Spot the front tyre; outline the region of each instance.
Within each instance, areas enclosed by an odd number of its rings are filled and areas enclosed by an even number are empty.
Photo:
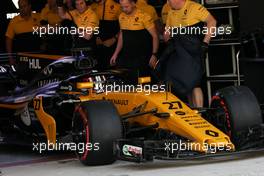
[[[113,163],[116,159],[113,150],[114,142],[118,139],[122,138],[122,125],[120,117],[115,107],[112,102],[99,100],[97,101],[89,101],[81,104],[77,106],[74,114],[73,121],[72,129],[73,133],[73,140],[77,146],[76,153],[81,162],[85,165],[100,165],[109,164]]]
[[[255,96],[249,88],[244,86],[234,87],[236,86],[231,86],[225,88],[218,91],[215,96],[213,96],[211,104],[211,108],[215,109],[215,112],[211,119],[212,123],[230,137],[232,142],[234,143],[237,149],[241,149],[250,143],[256,142],[261,134],[262,114],[259,104]]]

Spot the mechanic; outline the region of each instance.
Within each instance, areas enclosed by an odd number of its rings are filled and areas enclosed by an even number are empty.
[[[166,69],[165,74],[167,80],[172,82],[174,86],[180,94],[187,95],[191,106],[198,107],[203,107],[203,93],[200,84],[204,71],[203,64],[210,40],[215,31],[216,21],[213,16],[209,13],[207,9],[198,3],[194,2],[190,0],[168,0],[169,5],[173,8],[169,11],[166,23],[166,29],[164,37],[165,41],[168,41],[172,37],[172,44],[175,50],[170,56],[166,64]],[[206,23],[206,33],[201,40],[201,34],[197,34],[192,30],[188,30],[193,33],[179,34],[179,31],[175,36],[175,30],[188,29],[194,29],[198,27],[201,29],[204,29],[204,23]]]
[[[60,25],[61,21],[61,19],[59,15],[58,14],[58,10],[56,2],[56,0],[47,0],[47,4],[45,6],[41,11],[41,23],[42,25],[46,25],[48,24],[52,26]]]
[[[163,29],[162,28],[161,22],[158,16],[155,8],[151,5],[149,5],[147,1],[149,0],[137,0],[136,7],[141,10],[149,14],[152,18],[155,24],[156,28],[159,33],[164,31],[161,30]]]
[[[169,5],[168,1],[163,5],[161,13],[162,21],[163,24],[166,25],[166,21],[167,19],[168,13],[171,9],[171,7]]]
[[[130,69],[134,71],[139,71],[139,74],[142,75],[149,74],[149,64],[152,68],[156,62],[156,55],[158,50],[159,42],[158,35],[153,20],[150,15],[144,12],[136,7],[136,0],[120,0],[120,4],[122,8],[122,12],[119,17],[120,30],[116,49],[110,61],[111,66],[116,64],[119,67],[126,68]]]
[[[66,11],[63,7],[63,1],[57,1],[58,7],[59,16],[63,19],[66,19],[74,22],[77,28],[75,28],[78,34],[76,36],[75,34],[74,44],[73,48],[86,48],[86,49],[89,53],[94,55],[95,53],[95,49],[96,45],[95,40],[95,36],[93,35],[97,35],[99,32],[99,22],[98,18],[96,14],[91,8],[89,4],[90,3],[89,1],[81,0],[75,0],[74,4],[76,9],[68,11]]]
[[[99,22],[99,26],[100,32],[96,39],[98,58],[99,61],[98,66],[103,69],[109,67],[110,59],[113,54],[115,50],[118,36],[118,33],[120,29],[119,25],[118,18],[121,12],[121,8],[119,4],[113,0],[96,0],[92,5],[91,7],[96,13],[100,21]]]
[[[53,53],[56,54],[62,53],[60,52],[64,50],[64,46],[61,41],[64,40],[64,35],[60,35],[56,33],[52,33],[56,27],[60,26],[61,24],[62,19],[60,18],[58,14],[58,10],[56,2],[56,0],[47,0],[47,3],[43,9],[42,9],[40,14],[41,18],[40,24],[42,25],[42,31],[45,26],[47,31],[51,32],[50,34],[47,34],[43,36],[42,41],[41,49],[46,52],[53,54]],[[50,28],[53,28],[53,30],[50,30]]]
[[[20,14],[12,19],[9,24],[5,35],[6,37],[6,49],[8,54],[9,52],[9,62],[11,65],[15,64],[15,60],[12,56],[11,53],[15,52],[28,51],[38,51],[40,48],[40,39],[38,35],[33,35],[34,27],[38,27],[40,24],[40,18],[39,14],[35,13],[32,13],[30,0],[20,0],[18,1]]]

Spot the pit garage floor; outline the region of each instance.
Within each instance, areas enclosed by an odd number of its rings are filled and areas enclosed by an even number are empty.
[[[55,153],[41,154],[33,153],[30,149],[22,147],[0,147],[0,176],[45,176],[49,175],[54,176],[100,176],[156,176],[193,176],[191,175],[200,176],[264,176],[264,152],[246,154],[242,154],[234,156],[212,158],[208,159],[171,161],[163,161],[155,160],[154,162],[146,163],[134,163],[122,161],[118,161],[111,165],[91,167],[84,166],[76,159],[74,154],[70,153]]]

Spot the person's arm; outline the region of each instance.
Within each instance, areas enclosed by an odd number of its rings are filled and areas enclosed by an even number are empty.
[[[165,30],[163,36],[164,42],[168,42],[171,37],[170,34],[170,30],[166,30],[170,28],[165,27]]]
[[[8,54],[9,62],[10,65],[14,65],[15,63],[15,61],[13,57],[12,56],[12,51],[13,43],[13,39],[12,39],[8,37],[6,37],[6,50]]]
[[[115,65],[116,64],[116,60],[119,54],[123,47],[123,39],[122,30],[120,30],[118,37],[117,45],[114,53],[112,57],[111,58],[110,63],[111,65]]]
[[[84,30],[80,30],[79,28],[80,34],[81,35],[83,35],[83,38],[87,40],[90,40],[92,38],[93,34],[93,32],[91,31],[87,32],[84,28]]]
[[[157,31],[159,35],[162,35],[164,31],[163,26],[161,19],[158,19],[154,21],[156,28]]]
[[[209,14],[205,21],[205,22],[207,25],[208,32],[205,36],[203,40],[203,42],[207,43],[208,45],[210,41],[212,36],[214,36],[216,31],[215,32],[216,28],[216,21],[214,17],[210,14]]]
[[[152,52],[154,54],[156,54],[158,52],[159,42],[158,34],[156,29],[154,26],[153,28],[147,29],[150,34],[151,34],[152,38],[152,49],[153,47]]]
[[[166,22],[163,35],[164,42],[168,42],[171,37],[171,30],[172,30],[170,26],[174,26],[171,24],[171,20],[169,19],[174,18],[170,16],[172,16],[171,13],[168,12],[168,14],[166,18]]]
[[[148,29],[147,29],[150,34],[151,34],[152,38],[152,55],[149,61],[149,65],[153,68],[155,68],[155,67],[157,60],[157,55],[159,44],[159,40],[157,31],[155,27],[153,27]]]
[[[86,16],[86,20],[85,22],[86,26],[82,26],[80,27],[84,27],[82,31],[80,31],[83,36],[86,40],[90,40],[93,36],[95,34],[96,36],[99,32],[97,34],[97,29],[99,29],[99,20],[95,12],[93,11],[91,12],[94,12],[88,15],[90,16]],[[79,25],[78,27],[80,28]]]

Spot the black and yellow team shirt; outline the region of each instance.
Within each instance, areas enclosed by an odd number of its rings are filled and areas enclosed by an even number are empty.
[[[151,16],[147,13],[139,9],[137,9],[135,13],[132,15],[126,15],[125,13],[121,13],[119,17],[120,29],[123,30],[129,30],[133,31],[140,30],[149,29],[153,27],[154,27],[154,22]]]
[[[169,11],[166,23],[166,27],[178,27],[182,26],[183,27],[192,26],[197,24],[201,22],[205,22],[209,14],[210,14],[207,9],[200,4],[192,1],[190,0],[186,0],[184,7],[179,10],[173,10],[173,9]]]
[[[38,27],[40,26],[40,15],[36,13],[32,13],[28,20],[23,18],[19,15],[13,18],[10,22],[7,29],[5,36],[13,40],[13,52],[32,51],[34,51],[39,50],[40,44],[41,39],[36,31],[38,31]]]
[[[19,15],[15,17],[11,20],[9,24],[5,36],[11,39],[12,39],[17,35],[25,33],[33,33],[34,29],[40,25],[40,15],[37,13],[32,13],[30,18],[26,20]]]
[[[54,11],[50,9],[48,4],[46,4],[46,5],[42,10],[40,16],[41,16],[41,20],[43,20],[47,21],[49,25],[55,26],[56,24],[58,25],[60,24],[62,20],[59,16],[57,11]]]
[[[87,47],[91,47],[93,51],[95,47],[95,37],[100,33],[99,28],[99,21],[97,16],[95,12],[89,7],[85,12],[81,13],[80,13],[76,10],[77,9],[70,11],[71,18],[72,17],[74,22],[79,29],[83,29],[86,34],[94,34],[91,39],[87,40],[81,37],[77,37],[76,41],[75,39],[74,47],[78,48]]]
[[[99,20],[118,20],[119,16],[121,12],[121,8],[119,4],[112,0],[105,0],[105,2],[101,3],[94,3],[91,5],[91,9],[96,12],[97,16],[98,16]]]
[[[156,11],[154,7],[148,4],[147,4],[146,0],[138,0],[136,4],[136,7],[141,10],[147,13],[151,16],[154,21],[158,20],[159,18]]]
[[[100,21],[99,24],[100,29],[100,33],[99,35],[102,40],[105,40],[113,37],[118,33],[120,28],[119,27],[118,19],[121,12],[121,8],[120,5],[113,0],[106,0],[99,3],[93,3],[91,6],[92,10],[94,10],[98,17]]]
[[[165,3],[162,8],[161,15],[162,19],[162,23],[165,24],[166,24],[167,17],[169,12],[171,9],[170,5],[167,3]]]
[[[80,14],[76,9],[71,11],[70,10],[71,17],[72,15],[73,20],[77,26],[77,27],[86,28],[93,28],[91,29],[95,30],[95,28],[99,27],[99,21],[97,16],[95,12],[90,8],[88,8],[84,13]]]
[[[152,53],[152,38],[150,34],[147,30],[155,27],[154,22],[150,15],[147,13],[139,9],[136,9],[136,12],[132,15],[128,15],[124,13],[120,13],[119,19],[120,29],[122,30],[123,38],[123,42],[122,53],[120,58],[121,66],[131,68],[137,68],[144,67],[148,65],[148,62]]]

